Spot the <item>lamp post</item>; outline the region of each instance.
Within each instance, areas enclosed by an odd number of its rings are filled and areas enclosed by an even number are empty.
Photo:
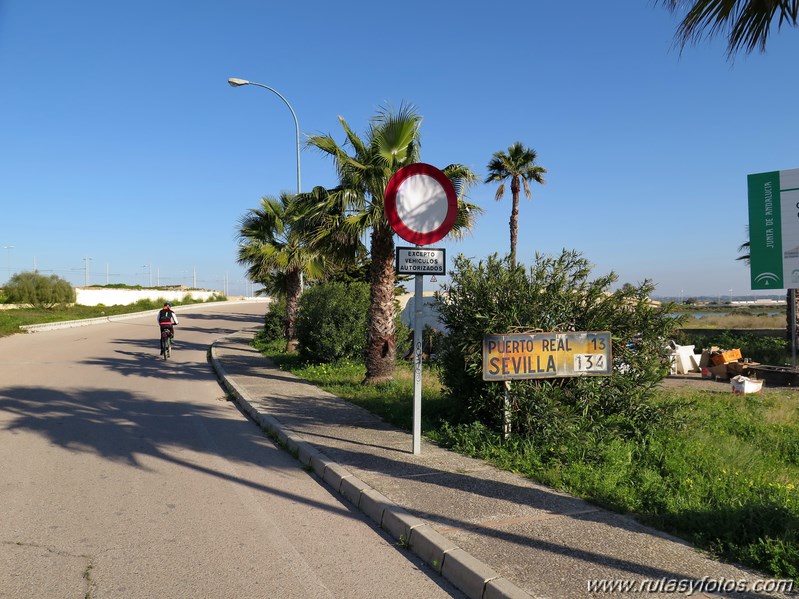
[[[288,100],[279,92],[275,89],[267,85],[238,78],[229,78],[228,83],[233,87],[238,87],[248,85],[252,85],[266,89],[272,92],[280,98],[289,109],[293,118],[295,125],[296,156],[297,170],[297,194],[301,194],[301,172],[300,149],[300,131],[297,117],[295,112]],[[304,286],[304,279],[302,271],[300,271],[300,289],[303,290]]]
[[[301,177],[300,154],[300,133],[298,121],[295,111],[285,97],[275,89],[269,86],[259,83],[237,78],[229,78],[228,83],[233,87],[238,87],[246,85],[251,85],[267,89],[275,94],[284,102],[291,112],[295,125],[296,150],[297,168],[297,193],[301,193]]]

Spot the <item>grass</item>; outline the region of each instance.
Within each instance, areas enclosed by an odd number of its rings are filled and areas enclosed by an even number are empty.
[[[647,523],[685,538],[718,556],[754,567],[776,576],[793,579],[799,584],[799,427],[799,403],[795,391],[773,391],[766,394],[737,396],[730,393],[663,390],[656,401],[676,403],[679,426],[659,428],[643,442],[617,441],[608,445],[601,460],[595,463],[558,464],[556,468],[541,468],[533,474],[543,482],[577,494],[618,511],[632,513]]]
[[[252,344],[280,367],[329,392],[364,408],[402,429],[411,431],[413,419],[413,365],[407,362],[398,363],[393,381],[374,385],[364,385],[365,368],[362,363],[344,361],[334,364],[313,364],[304,362],[294,353],[283,352],[284,343],[275,344],[263,343],[256,340]],[[425,365],[423,369],[422,392],[425,408],[422,415],[422,429],[430,429],[438,426],[454,408],[453,403],[444,397],[435,366]]]
[[[718,315],[710,315],[699,318],[692,316],[688,316],[684,322],[682,327],[689,328],[728,329],[780,329],[784,330],[786,327],[786,319],[785,315],[749,314],[720,314]]]
[[[146,308],[126,306],[118,306],[106,307],[72,306],[70,307],[56,308],[49,310],[42,310],[30,308],[22,308],[6,310],[0,310],[0,336],[6,336],[21,332],[19,327],[25,325],[49,323],[70,320],[74,320],[129,313],[151,308]]]
[[[159,309],[163,306],[164,300],[140,300],[134,304],[126,305],[102,306],[88,306],[76,305],[59,307],[47,310],[31,308],[0,309],[0,337],[21,333],[20,326],[85,319],[124,314]],[[220,301],[226,299],[220,296],[211,299],[208,301]],[[169,300],[176,306],[184,302]]]
[[[765,309],[761,306],[738,306],[733,308],[721,306],[698,306],[682,305],[677,307],[677,312],[685,315],[684,328],[729,329],[786,329],[786,309],[783,305]],[[697,312],[702,314],[701,318],[693,315]]]
[[[423,434],[445,446],[583,498],[614,511],[631,514],[647,524],[686,539],[715,556],[752,567],[776,577],[799,580],[799,397],[794,390],[773,390],[763,394],[740,396],[728,392],[660,389],[654,402],[674,406],[675,419],[642,439],[599,439],[591,459],[555,460],[532,441],[521,439],[506,441],[479,424],[450,426],[446,417],[458,408],[442,391],[434,367],[425,367],[423,382]],[[352,362],[322,365],[303,364],[297,356],[281,352],[278,346],[261,345],[259,349],[281,366],[313,384],[365,408],[398,427],[410,431],[412,419],[412,366],[399,362],[395,381],[374,387],[363,385],[364,366]],[[562,455],[580,455],[579,447]]]

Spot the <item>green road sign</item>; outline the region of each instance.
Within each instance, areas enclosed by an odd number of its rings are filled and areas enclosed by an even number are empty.
[[[749,221],[751,289],[755,290],[770,289],[786,289],[799,287],[799,169],[752,174],[748,176]]]

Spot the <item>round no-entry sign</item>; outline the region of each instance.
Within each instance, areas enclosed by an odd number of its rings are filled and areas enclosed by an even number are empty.
[[[435,167],[424,163],[415,163],[399,169],[392,177],[386,188],[385,197],[385,214],[392,228],[402,239],[417,245],[426,245],[436,243],[450,232],[457,216],[457,198],[455,190],[451,182],[442,171]]]

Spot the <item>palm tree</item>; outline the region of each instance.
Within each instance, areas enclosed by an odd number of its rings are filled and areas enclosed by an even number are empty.
[[[345,225],[349,211],[344,196],[338,189],[328,190],[321,186],[316,186],[311,191],[297,195],[296,207],[298,215],[297,225],[303,236],[307,238],[315,249],[327,258],[325,281],[358,279],[368,283],[368,276],[364,275],[369,269],[368,250],[363,242],[361,232]]]
[[[738,251],[743,253],[736,258],[736,260],[745,262],[746,265],[749,266],[751,257],[749,251],[750,253],[750,242],[746,241],[739,246]]]
[[[676,33],[677,45],[682,49],[685,45],[699,41],[702,37],[711,37],[723,31],[727,38],[727,56],[730,60],[737,52],[742,51],[749,55],[757,48],[764,53],[772,22],[779,16],[777,24],[779,30],[784,23],[796,27],[799,14],[799,0],[658,0],[669,9],[675,12],[687,9]]]
[[[315,242],[319,243],[332,236],[343,236],[344,240],[360,239],[369,232],[370,237],[369,248],[371,263],[369,274],[370,294],[365,358],[366,372],[365,383],[376,383],[393,379],[395,356],[395,309],[394,232],[385,216],[384,197],[386,186],[395,172],[404,166],[418,162],[420,154],[419,129],[422,119],[411,105],[403,105],[396,111],[382,109],[371,119],[367,136],[362,140],[340,116],[339,121],[346,135],[346,142],[342,147],[329,135],[310,136],[308,143],[333,159],[340,183],[332,189],[316,189],[302,199],[316,205],[304,213],[311,215],[309,222],[319,219],[326,224],[316,228]],[[461,195],[459,202],[460,210],[454,226],[460,231],[468,229],[478,211],[477,207],[466,203]],[[443,172],[452,178],[459,178],[467,186],[477,178],[468,169],[460,165],[449,165]]]
[[[283,192],[279,198],[263,197],[259,208],[250,210],[240,219],[238,237],[240,242],[237,259],[238,263],[246,266],[249,280],[263,284],[267,291],[286,298],[287,311],[284,332],[288,348],[294,343],[295,327],[304,277],[311,279],[320,278],[325,273],[325,261],[320,253],[312,247],[299,226],[296,196]]]
[[[484,182],[489,183],[496,182],[500,183],[495,196],[496,201],[502,200],[505,190],[505,181],[510,179],[513,204],[509,223],[510,233],[510,260],[514,267],[516,263],[516,251],[518,231],[519,197],[522,186],[528,199],[532,197],[528,181],[534,181],[540,184],[544,183],[543,175],[547,172],[545,168],[535,164],[537,154],[533,149],[525,148],[521,142],[516,142],[508,148],[507,153],[501,151],[495,152],[487,167],[489,173]]]

